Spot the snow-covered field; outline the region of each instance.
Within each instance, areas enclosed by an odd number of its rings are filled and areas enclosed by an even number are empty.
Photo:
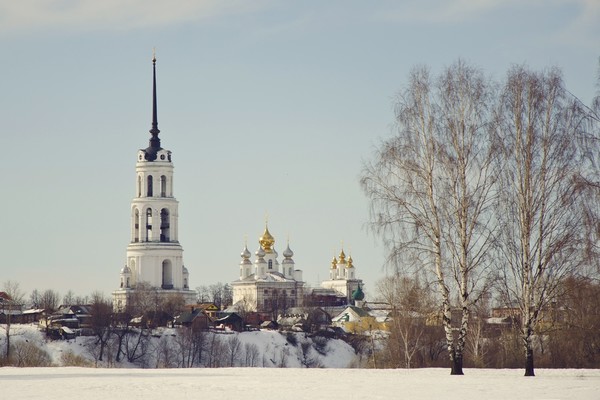
[[[2,399],[52,399],[82,398],[87,400],[106,399],[112,397],[149,400],[170,398],[193,399],[241,399],[254,400],[275,399],[280,400],[297,399],[455,399],[466,400],[499,399],[503,400],[524,399],[600,399],[600,370],[538,370],[535,378],[524,378],[522,370],[466,370],[464,376],[450,376],[448,369],[385,370],[345,369],[313,369],[243,368],[144,370],[138,369],[101,369],[70,367],[54,368],[0,368],[0,395]]]
[[[309,340],[298,334],[298,344],[294,345],[278,332],[263,331],[239,334],[239,339],[246,345],[253,345],[260,349],[256,366],[269,368],[236,368],[140,369],[129,363],[118,364],[119,368],[52,367],[44,368],[0,368],[0,399],[54,399],[81,398],[86,400],[105,399],[112,397],[151,400],[177,397],[183,399],[238,399],[251,400],[278,399],[387,399],[451,399],[470,400],[499,399],[503,400],[528,399],[600,399],[600,370],[560,370],[538,369],[534,378],[524,378],[522,369],[512,370],[466,369],[464,376],[449,376],[449,369],[380,370],[345,368],[358,365],[353,349],[343,341],[333,340],[327,343],[325,355],[319,353],[310,345],[308,356],[315,361],[309,365],[326,368],[302,368],[303,355],[300,343]],[[90,365],[95,365],[85,344],[94,338],[81,338],[69,341],[47,341],[35,326],[13,325],[12,343],[27,341],[41,347],[49,354],[53,365],[61,365],[62,354],[71,353],[87,358]],[[0,328],[0,345],[3,344],[3,330]],[[172,337],[172,332],[165,331],[163,337]],[[228,340],[233,335],[222,335],[222,340]],[[289,368],[275,368],[284,365]]]

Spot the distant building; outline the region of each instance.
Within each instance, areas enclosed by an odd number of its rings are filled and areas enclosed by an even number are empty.
[[[151,136],[148,148],[139,150],[137,154],[135,198],[131,201],[131,239],[127,249],[127,261],[120,273],[120,284],[118,289],[113,292],[113,309],[118,312],[123,311],[130,305],[138,287],[151,288],[156,297],[163,298],[174,295],[181,295],[187,303],[195,301],[195,291],[189,290],[189,273],[183,263],[183,250],[178,238],[178,202],[173,195],[173,168],[171,151],[161,148],[157,118],[156,73],[156,58],[153,58],[153,110]]]
[[[292,258],[293,253],[289,246],[282,252],[284,258],[280,264],[278,260],[278,254],[274,247],[275,239],[270,233],[267,226],[259,241],[259,247],[255,254],[254,263],[250,260],[251,254],[246,245],[241,254],[240,271],[239,279],[231,283],[233,294],[233,307],[241,311],[255,311],[261,313],[270,313],[274,319],[280,313],[288,308],[302,306],[304,282],[302,280],[302,271],[295,268],[295,264]]]
[[[325,289],[331,289],[335,291],[339,297],[345,298],[345,304],[354,304],[355,300],[361,301],[365,298],[362,292],[363,280],[356,277],[356,267],[355,267],[351,256],[346,259],[346,254],[342,248],[338,258],[334,257],[331,263],[329,274],[329,280],[326,280],[321,283],[321,287]],[[354,292],[358,298],[353,298]]]

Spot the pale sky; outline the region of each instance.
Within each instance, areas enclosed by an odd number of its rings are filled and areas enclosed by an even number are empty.
[[[594,94],[600,51],[600,0],[492,0],[330,1],[80,0],[0,0],[0,112],[3,180],[0,244],[0,282],[18,281],[24,291],[51,289],[85,295],[97,289],[108,295],[119,285],[119,270],[123,267],[130,233],[130,202],[134,195],[136,151],[148,145],[151,116],[152,48],[157,48],[158,117],[162,147],[172,151],[175,168],[174,196],[179,200],[180,239],[192,287],[237,279],[245,236],[251,251],[256,251],[266,215],[280,255],[289,239],[296,263],[310,286],[328,277],[331,258],[339,253],[342,241],[346,254],[351,254],[368,296],[374,292],[375,281],[383,276],[384,248],[364,227],[369,218],[369,205],[358,183],[363,162],[371,158],[376,144],[391,135],[393,96],[402,88],[413,65],[426,64],[435,72],[461,58],[477,66],[496,79],[501,79],[511,65],[525,63],[534,68],[561,67],[568,89],[589,105]]]

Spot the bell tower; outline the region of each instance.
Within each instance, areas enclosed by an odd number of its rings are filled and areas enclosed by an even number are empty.
[[[179,242],[178,231],[178,202],[173,194],[173,168],[171,151],[162,148],[159,135],[157,112],[156,71],[156,56],[152,58],[153,70],[152,120],[148,147],[137,152],[135,189],[135,196],[131,203],[131,227],[130,242],[127,248],[127,263],[121,271],[120,288],[113,293],[113,308],[117,311],[124,311],[127,306],[131,304],[131,298],[137,289],[152,290],[161,297],[180,293],[186,302],[195,301],[195,292],[189,289],[189,274],[183,263],[183,249]]]

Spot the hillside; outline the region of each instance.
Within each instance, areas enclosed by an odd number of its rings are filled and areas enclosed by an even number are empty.
[[[70,366],[129,367],[158,368],[189,367],[303,367],[342,368],[357,366],[360,362],[360,358],[349,344],[340,339],[312,338],[303,333],[281,333],[276,331],[230,332],[217,333],[206,332],[199,336],[191,337],[184,332],[174,329],[164,329],[153,331],[151,336],[140,335],[138,331],[125,336],[121,344],[121,360],[117,361],[118,338],[113,334],[103,350],[103,358],[99,360],[100,347],[96,337],[80,337],[70,340],[48,340],[36,325],[11,325],[11,343],[14,347],[13,356],[13,364],[20,366]],[[0,329],[0,348],[4,349],[6,339],[4,329]]]

